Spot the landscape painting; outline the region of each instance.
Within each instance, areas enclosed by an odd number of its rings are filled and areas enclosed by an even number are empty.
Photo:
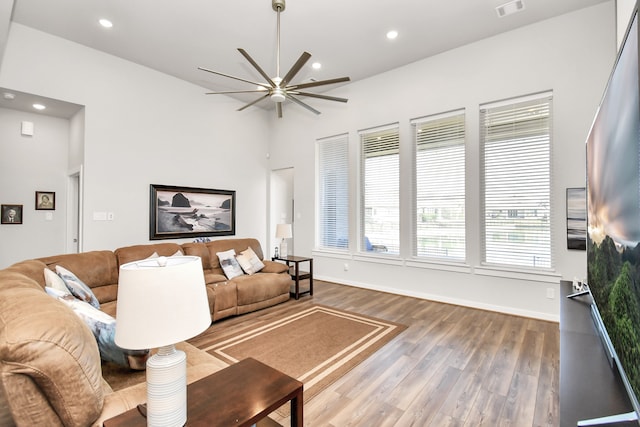
[[[235,191],[184,187],[150,184],[150,240],[235,235]]]

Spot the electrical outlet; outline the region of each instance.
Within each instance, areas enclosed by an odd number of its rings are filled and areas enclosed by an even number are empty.
[[[349,265],[348,263],[344,263],[344,271],[348,271],[349,269]]]
[[[547,290],[546,295],[548,299],[554,299],[555,297],[555,293],[553,288],[547,288]]]

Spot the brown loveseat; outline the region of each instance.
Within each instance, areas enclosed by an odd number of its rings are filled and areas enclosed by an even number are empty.
[[[264,308],[288,300],[291,282],[286,265],[264,260],[260,244],[255,238],[218,240],[206,243],[162,243],[124,247],[111,251],[99,251],[53,256],[20,262],[0,271],[0,426],[24,425],[71,426],[101,425],[102,421],[136,406],[146,400],[144,372],[114,367],[101,361],[95,338],[87,326],[68,306],[45,293],[44,269],[59,265],[69,270],[90,287],[100,303],[100,309],[112,316],[116,315],[117,284],[120,265],[154,255],[170,256],[179,252],[199,256],[202,260],[212,321]],[[266,266],[259,272],[227,280],[215,253],[232,249],[239,253],[250,247]],[[224,367],[223,363],[187,343],[180,343],[178,347],[187,353],[188,381],[192,382]]]

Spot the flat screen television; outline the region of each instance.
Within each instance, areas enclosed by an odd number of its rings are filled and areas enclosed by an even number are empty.
[[[592,313],[602,337],[612,365],[618,369],[635,411],[628,414],[620,414],[616,420],[640,419],[640,167],[640,88],[638,40],[638,4],[635,9],[586,142],[587,160],[587,285],[593,299]],[[603,420],[603,424],[617,418],[607,417]]]

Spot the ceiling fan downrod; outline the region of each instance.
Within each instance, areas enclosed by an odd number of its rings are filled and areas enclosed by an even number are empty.
[[[272,0],[272,6],[273,10],[277,12],[277,38],[276,61],[276,77],[280,79],[280,13],[284,11],[286,7],[285,0]]]

